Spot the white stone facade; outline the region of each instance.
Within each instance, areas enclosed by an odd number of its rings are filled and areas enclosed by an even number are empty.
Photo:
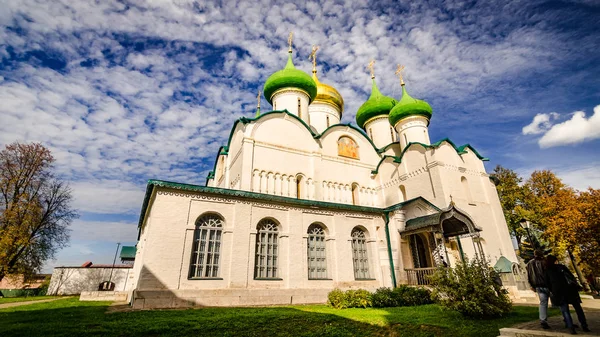
[[[272,96],[277,109],[290,111],[266,113],[255,119],[241,119],[234,125],[228,144],[219,151],[214,170],[207,180],[207,187],[150,181],[140,221],[140,232],[134,269],[135,291],[133,305],[138,308],[202,305],[250,305],[324,302],[328,291],[334,288],[375,288],[411,282],[408,270],[433,268],[442,256],[451,266],[459,261],[462,255],[470,258],[482,253],[493,263],[502,255],[514,262],[516,258],[495,187],[485,170],[481,156],[469,146],[457,147],[449,139],[430,145],[426,119],[421,117],[408,118],[392,128],[386,118],[376,118],[366,123],[366,132],[349,125],[323,125],[323,117],[329,114],[319,106],[308,107],[308,96],[297,90],[282,90]],[[195,236],[200,230],[196,221],[206,214],[217,216],[222,222],[219,232],[218,272],[210,277],[190,277],[193,261],[199,261],[195,242],[213,243]],[[459,243],[456,237],[436,238],[435,231],[443,232],[443,224],[428,231],[414,232],[410,220],[440,213],[444,208],[456,214],[478,232],[462,236]],[[256,277],[258,237],[262,235],[257,226],[266,218],[277,227],[276,276],[266,280]],[[309,263],[314,263],[314,256],[309,256],[309,226],[317,224],[325,231],[320,241],[326,278],[310,280]],[[368,279],[357,277],[358,264],[368,264]],[[364,241],[353,239],[356,228],[364,233]],[[370,139],[368,131],[378,134]],[[366,255],[357,260],[358,252]]]
[[[116,268],[104,267],[94,268],[76,267],[55,267],[53,272],[47,293],[51,295],[69,295],[80,294],[84,292],[90,292],[97,291],[100,283],[111,279],[111,282],[115,283],[115,291],[126,292],[132,291],[134,287],[134,278],[133,267],[124,268],[120,267]]]

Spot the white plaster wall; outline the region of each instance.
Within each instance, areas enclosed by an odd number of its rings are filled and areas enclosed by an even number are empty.
[[[71,267],[57,267],[54,268],[48,290],[48,294],[55,295],[72,295],[87,291],[97,291],[100,283],[111,279],[115,284],[115,291],[127,291],[132,290],[132,283],[128,281],[134,277],[133,268],[95,268]],[[112,269],[112,277],[110,277]]]
[[[282,88],[275,93],[272,98],[273,108],[275,110],[283,110],[285,109],[289,112],[299,117],[309,125],[309,112],[308,108],[310,99],[309,95],[305,92],[301,90],[294,88]],[[298,99],[300,99],[300,112],[298,106]]]
[[[400,139],[400,145],[403,150],[409,142],[419,142],[425,144],[430,145],[430,140],[428,132],[428,119],[422,116],[412,116],[403,119],[396,123],[395,128],[398,133]]]
[[[309,105],[308,109],[309,111],[309,115],[310,125],[316,129],[318,133],[321,133],[330,126],[340,123],[340,119],[341,113],[338,108],[326,103],[315,101]],[[327,118],[329,118],[329,122],[328,124]]]
[[[381,215],[338,212],[243,202],[221,198],[208,197],[202,194],[181,193],[161,188],[153,205],[152,227],[146,227],[147,238],[145,247],[151,247],[137,263],[141,264],[139,281],[136,290],[256,289],[304,289],[311,288],[332,289],[336,287],[353,287],[374,288],[385,285],[391,285],[389,270],[382,269],[382,261],[387,260],[383,221]],[[188,279],[195,219],[207,212],[215,212],[225,219],[221,249],[219,279],[203,280]],[[257,223],[266,218],[274,219],[279,225],[279,244],[278,267],[280,280],[254,280],[254,261]],[[308,273],[306,241],[308,228],[315,221],[327,227],[327,246],[328,280],[308,280]],[[368,238],[370,271],[373,281],[354,281],[351,242],[351,231],[356,225],[366,229]]]
[[[375,117],[369,120],[365,124],[365,130],[367,134],[373,141],[377,148],[381,148],[391,143],[396,141],[396,132],[389,123],[387,115]]]

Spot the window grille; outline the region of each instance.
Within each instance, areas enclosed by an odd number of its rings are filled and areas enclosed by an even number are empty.
[[[200,217],[196,222],[196,226],[194,232],[191,262],[189,276],[191,278],[214,278],[219,276],[219,269],[220,251],[222,232],[224,221],[221,217],[215,214],[208,214]]]
[[[278,276],[277,260],[278,256],[278,225],[272,220],[266,219],[261,221],[257,227],[255,263],[254,279],[277,278]]]
[[[308,241],[307,245],[308,253],[308,279],[327,279],[326,245],[325,238],[325,233],[324,228],[317,224],[312,224],[308,230]]]
[[[352,232],[352,249],[353,259],[354,273],[355,279],[369,279],[370,277],[369,271],[368,252],[365,233],[364,231],[356,227]]]

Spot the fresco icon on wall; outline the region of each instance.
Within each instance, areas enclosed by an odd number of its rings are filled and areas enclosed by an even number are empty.
[[[358,150],[358,146],[354,140],[349,137],[345,136],[343,136],[339,138],[338,143],[338,155],[341,156],[350,158],[359,159]]]

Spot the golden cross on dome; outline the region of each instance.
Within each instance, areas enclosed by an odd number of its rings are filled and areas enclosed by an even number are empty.
[[[375,78],[374,71],[374,67],[375,61],[373,58],[369,63],[367,67],[370,71],[371,77],[373,79]]]
[[[316,73],[316,52],[318,51],[319,47],[320,46],[313,45],[312,50],[312,51],[309,56],[309,59],[311,59],[313,64],[313,72]]]
[[[290,52],[291,54],[292,50],[292,46],[293,36],[293,32],[291,32],[289,33],[288,42],[289,47],[288,52]]]
[[[398,64],[397,67],[395,74],[399,77],[401,86],[404,86],[405,84],[403,80],[403,77],[402,72],[405,68],[405,66],[403,65]]]
[[[257,108],[260,109],[261,93],[260,87],[259,89],[258,87],[257,102]]]

